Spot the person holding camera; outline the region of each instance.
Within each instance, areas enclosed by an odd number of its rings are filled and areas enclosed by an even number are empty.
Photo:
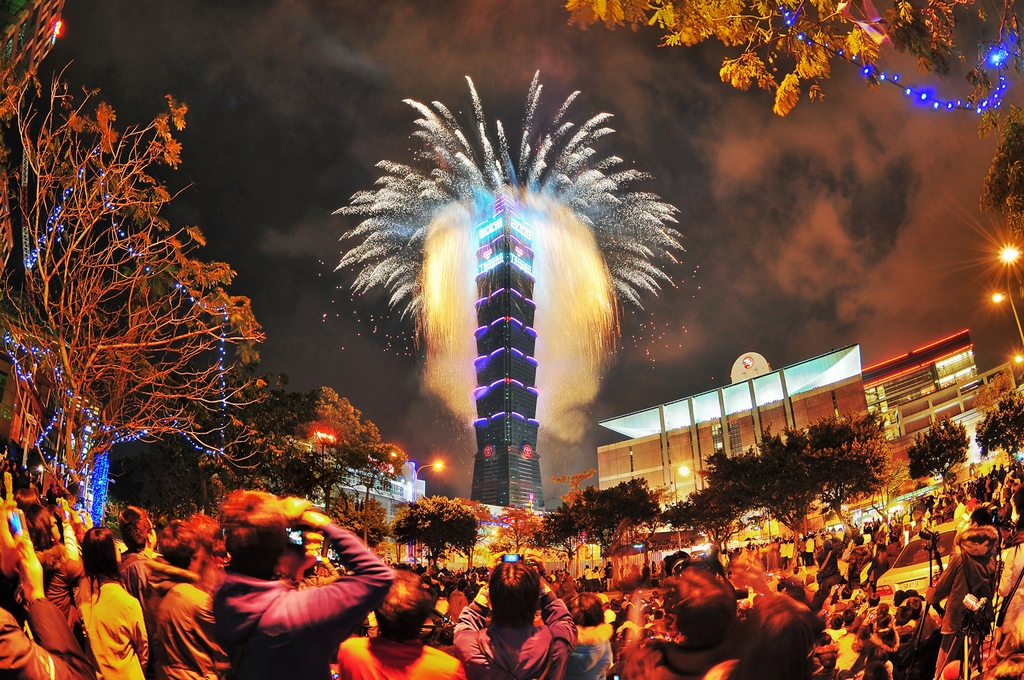
[[[999,535],[997,530],[989,524],[982,524],[983,518],[977,515],[972,518],[971,525],[956,538],[960,550],[954,554],[934,587],[929,588],[926,599],[929,605],[936,606],[946,599],[945,612],[941,626],[942,639],[936,667],[936,677],[940,677],[943,669],[948,662],[955,660],[962,645],[964,630],[973,621],[993,621],[992,600],[996,585],[997,567],[996,554],[999,548]]]
[[[462,662],[469,680],[559,680],[564,677],[570,651],[575,647],[577,639],[576,627],[565,604],[555,596],[542,578],[537,566],[528,564],[518,555],[506,555],[493,570],[488,584],[463,611],[454,632],[456,655]],[[535,613],[540,607],[543,625],[534,625]],[[492,621],[487,625],[488,615]]]
[[[360,626],[369,612],[381,603],[393,583],[394,573],[351,533],[339,527],[307,501],[294,498],[281,499],[262,491],[236,491],[224,501],[219,515],[230,560],[224,580],[213,596],[213,610],[217,631],[238,680],[265,678],[330,680],[330,666],[341,642]],[[328,585],[299,588],[288,578],[307,569],[314,561],[303,543],[306,533],[321,533],[347,570],[347,575]]]
[[[5,574],[9,572],[17,575],[26,617],[26,623],[32,634],[31,639],[12,614],[5,609],[0,609],[0,677],[22,680],[95,680],[96,673],[73,633],[64,613],[53,603],[45,599],[43,568],[24,528],[23,517],[12,502],[4,503],[3,513],[8,521],[0,520],[0,566]]]

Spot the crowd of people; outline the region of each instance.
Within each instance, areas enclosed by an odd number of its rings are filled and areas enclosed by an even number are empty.
[[[74,494],[52,487],[49,494],[7,475],[0,541],[0,675],[30,680],[102,678],[189,680],[271,678],[557,680],[565,679],[894,680],[956,677],[968,665],[976,678],[1022,678],[1024,663],[1024,488],[1014,472],[998,467],[987,474],[915,501],[907,511],[849,531],[826,531],[699,555],[682,552],[613,574],[612,562],[590,565],[576,576],[562,569],[548,571],[540,554],[505,554],[494,565],[457,571],[424,566],[389,565],[306,501],[241,490],[226,497],[215,519],[201,513],[158,529],[144,510],[128,506],[119,514],[117,530],[94,526],[73,508]],[[876,586],[907,540],[957,522],[955,543],[932,587],[887,593]]]

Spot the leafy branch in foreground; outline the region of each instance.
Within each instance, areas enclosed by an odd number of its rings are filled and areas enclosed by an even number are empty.
[[[948,73],[952,63],[963,61],[964,50],[957,43],[958,13],[978,5],[977,15],[984,24],[998,24],[995,39],[982,43],[977,65],[967,76],[974,90],[967,102],[978,102],[993,89],[992,70],[1009,66],[1024,67],[1024,49],[1012,0],[1002,0],[1000,11],[991,16],[974,0],[896,0],[881,14],[870,0],[837,2],[830,0],[725,0],[716,3],[701,0],[566,0],[571,22],[585,26],[599,22],[610,28],[654,26],[663,31],[661,46],[692,46],[713,38],[729,48],[739,48],[739,55],[724,58],[719,77],[743,91],[754,85],[775,93],[774,113],[784,116],[797,104],[806,82],[810,99],[822,97],[821,81],[830,77],[832,62],[838,58],[869,67],[879,60],[881,46],[887,41],[899,52],[916,56],[919,70]],[[875,71],[867,71],[869,85],[877,86],[879,82]]]

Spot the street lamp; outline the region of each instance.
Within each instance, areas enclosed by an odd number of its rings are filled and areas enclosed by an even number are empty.
[[[415,461],[410,461],[413,472],[413,500],[415,501],[416,486],[419,478],[420,473],[433,470],[438,471],[442,470],[445,467],[443,461],[437,461],[420,469]]]
[[[1016,247],[1011,245],[1006,245],[1000,250],[998,258],[1006,267],[1007,292],[1005,295],[1000,292],[993,294],[991,300],[996,304],[1000,303],[1005,299],[1009,299],[1021,340],[1024,346],[1024,330],[1021,325],[1020,319],[1013,300],[1010,272],[1011,268],[1016,264],[1021,255],[1021,251]]]

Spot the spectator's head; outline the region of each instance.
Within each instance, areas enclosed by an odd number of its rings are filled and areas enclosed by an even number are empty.
[[[844,611],[842,615],[843,623],[843,627],[850,628],[856,619],[856,613],[854,609],[851,608]]]
[[[868,598],[868,607],[878,607],[880,600],[880,596],[876,593],[872,593]]]
[[[492,572],[489,584],[489,593],[492,609],[492,624],[499,626],[513,628],[520,628],[532,625],[540,596],[540,583],[538,571],[519,562],[499,562]]]
[[[902,590],[897,590],[894,595],[893,602],[893,606],[900,607],[904,603],[908,596],[907,592]]]
[[[992,526],[992,518],[991,511],[983,507],[979,507],[972,512],[970,520],[971,525],[976,526]]]
[[[40,505],[31,505],[24,513],[27,525],[26,529],[34,548],[38,552],[42,552],[52,548],[59,539],[59,535],[53,515],[48,508]]]
[[[602,603],[600,598],[596,594],[584,592],[569,601],[569,608],[572,619],[574,623],[577,627],[593,627],[604,623],[604,616]]]
[[[82,560],[85,573],[94,586],[93,590],[94,594],[98,593],[98,585],[106,581],[120,581],[119,569],[120,555],[115,544],[113,532],[105,527],[94,527],[86,532],[82,542]]]
[[[890,677],[888,669],[885,663],[871,662],[866,665],[863,675],[863,680],[890,680]]]
[[[468,584],[465,579],[460,579],[457,583],[456,590],[464,592],[467,590]]]
[[[908,625],[911,619],[911,609],[907,606],[902,606],[897,609],[894,621],[896,626],[904,626]]]
[[[207,556],[212,558],[220,564],[227,558],[224,535],[218,522],[207,514],[198,513],[189,518],[188,523],[195,532],[200,546]]]
[[[119,514],[119,526],[123,540],[129,552],[138,552],[155,545],[155,529],[146,511],[134,506],[128,506]]]
[[[1013,505],[1018,517],[1017,524],[1018,528],[1024,528],[1024,485],[1021,485],[1013,494],[1012,499]]]
[[[33,506],[42,504],[36,490],[29,488],[19,488],[14,491],[14,499],[19,509],[25,512]]]
[[[288,519],[281,501],[277,497],[265,492],[240,490],[234,492],[221,504],[220,523],[225,535],[226,549],[230,556],[229,570],[258,579],[271,580],[276,578],[279,560],[285,553],[288,542],[287,529]]]
[[[406,570],[397,570],[395,574],[395,579],[385,599],[375,611],[380,637],[397,642],[408,642],[418,638],[423,626],[433,607],[433,597],[427,588],[414,573]]]
[[[858,535],[853,538],[855,545],[860,546],[864,545],[864,536],[862,535]]]
[[[764,598],[751,611],[752,634],[737,663],[734,676],[748,680],[810,680],[812,676],[811,655],[820,625],[816,626],[814,617],[806,607],[787,597]]]
[[[181,520],[173,520],[161,533],[159,539],[159,548],[164,559],[173,566],[186,570],[198,571],[202,556],[197,534],[189,524]]]
[[[735,621],[736,615],[735,597],[723,583],[704,570],[694,569],[685,569],[667,582],[665,610],[670,615],[673,627],[682,638],[681,644],[684,648],[705,649],[721,644]]]
[[[842,629],[844,624],[843,617],[839,616],[835,616],[830,620],[830,625],[831,629],[837,631]]]

